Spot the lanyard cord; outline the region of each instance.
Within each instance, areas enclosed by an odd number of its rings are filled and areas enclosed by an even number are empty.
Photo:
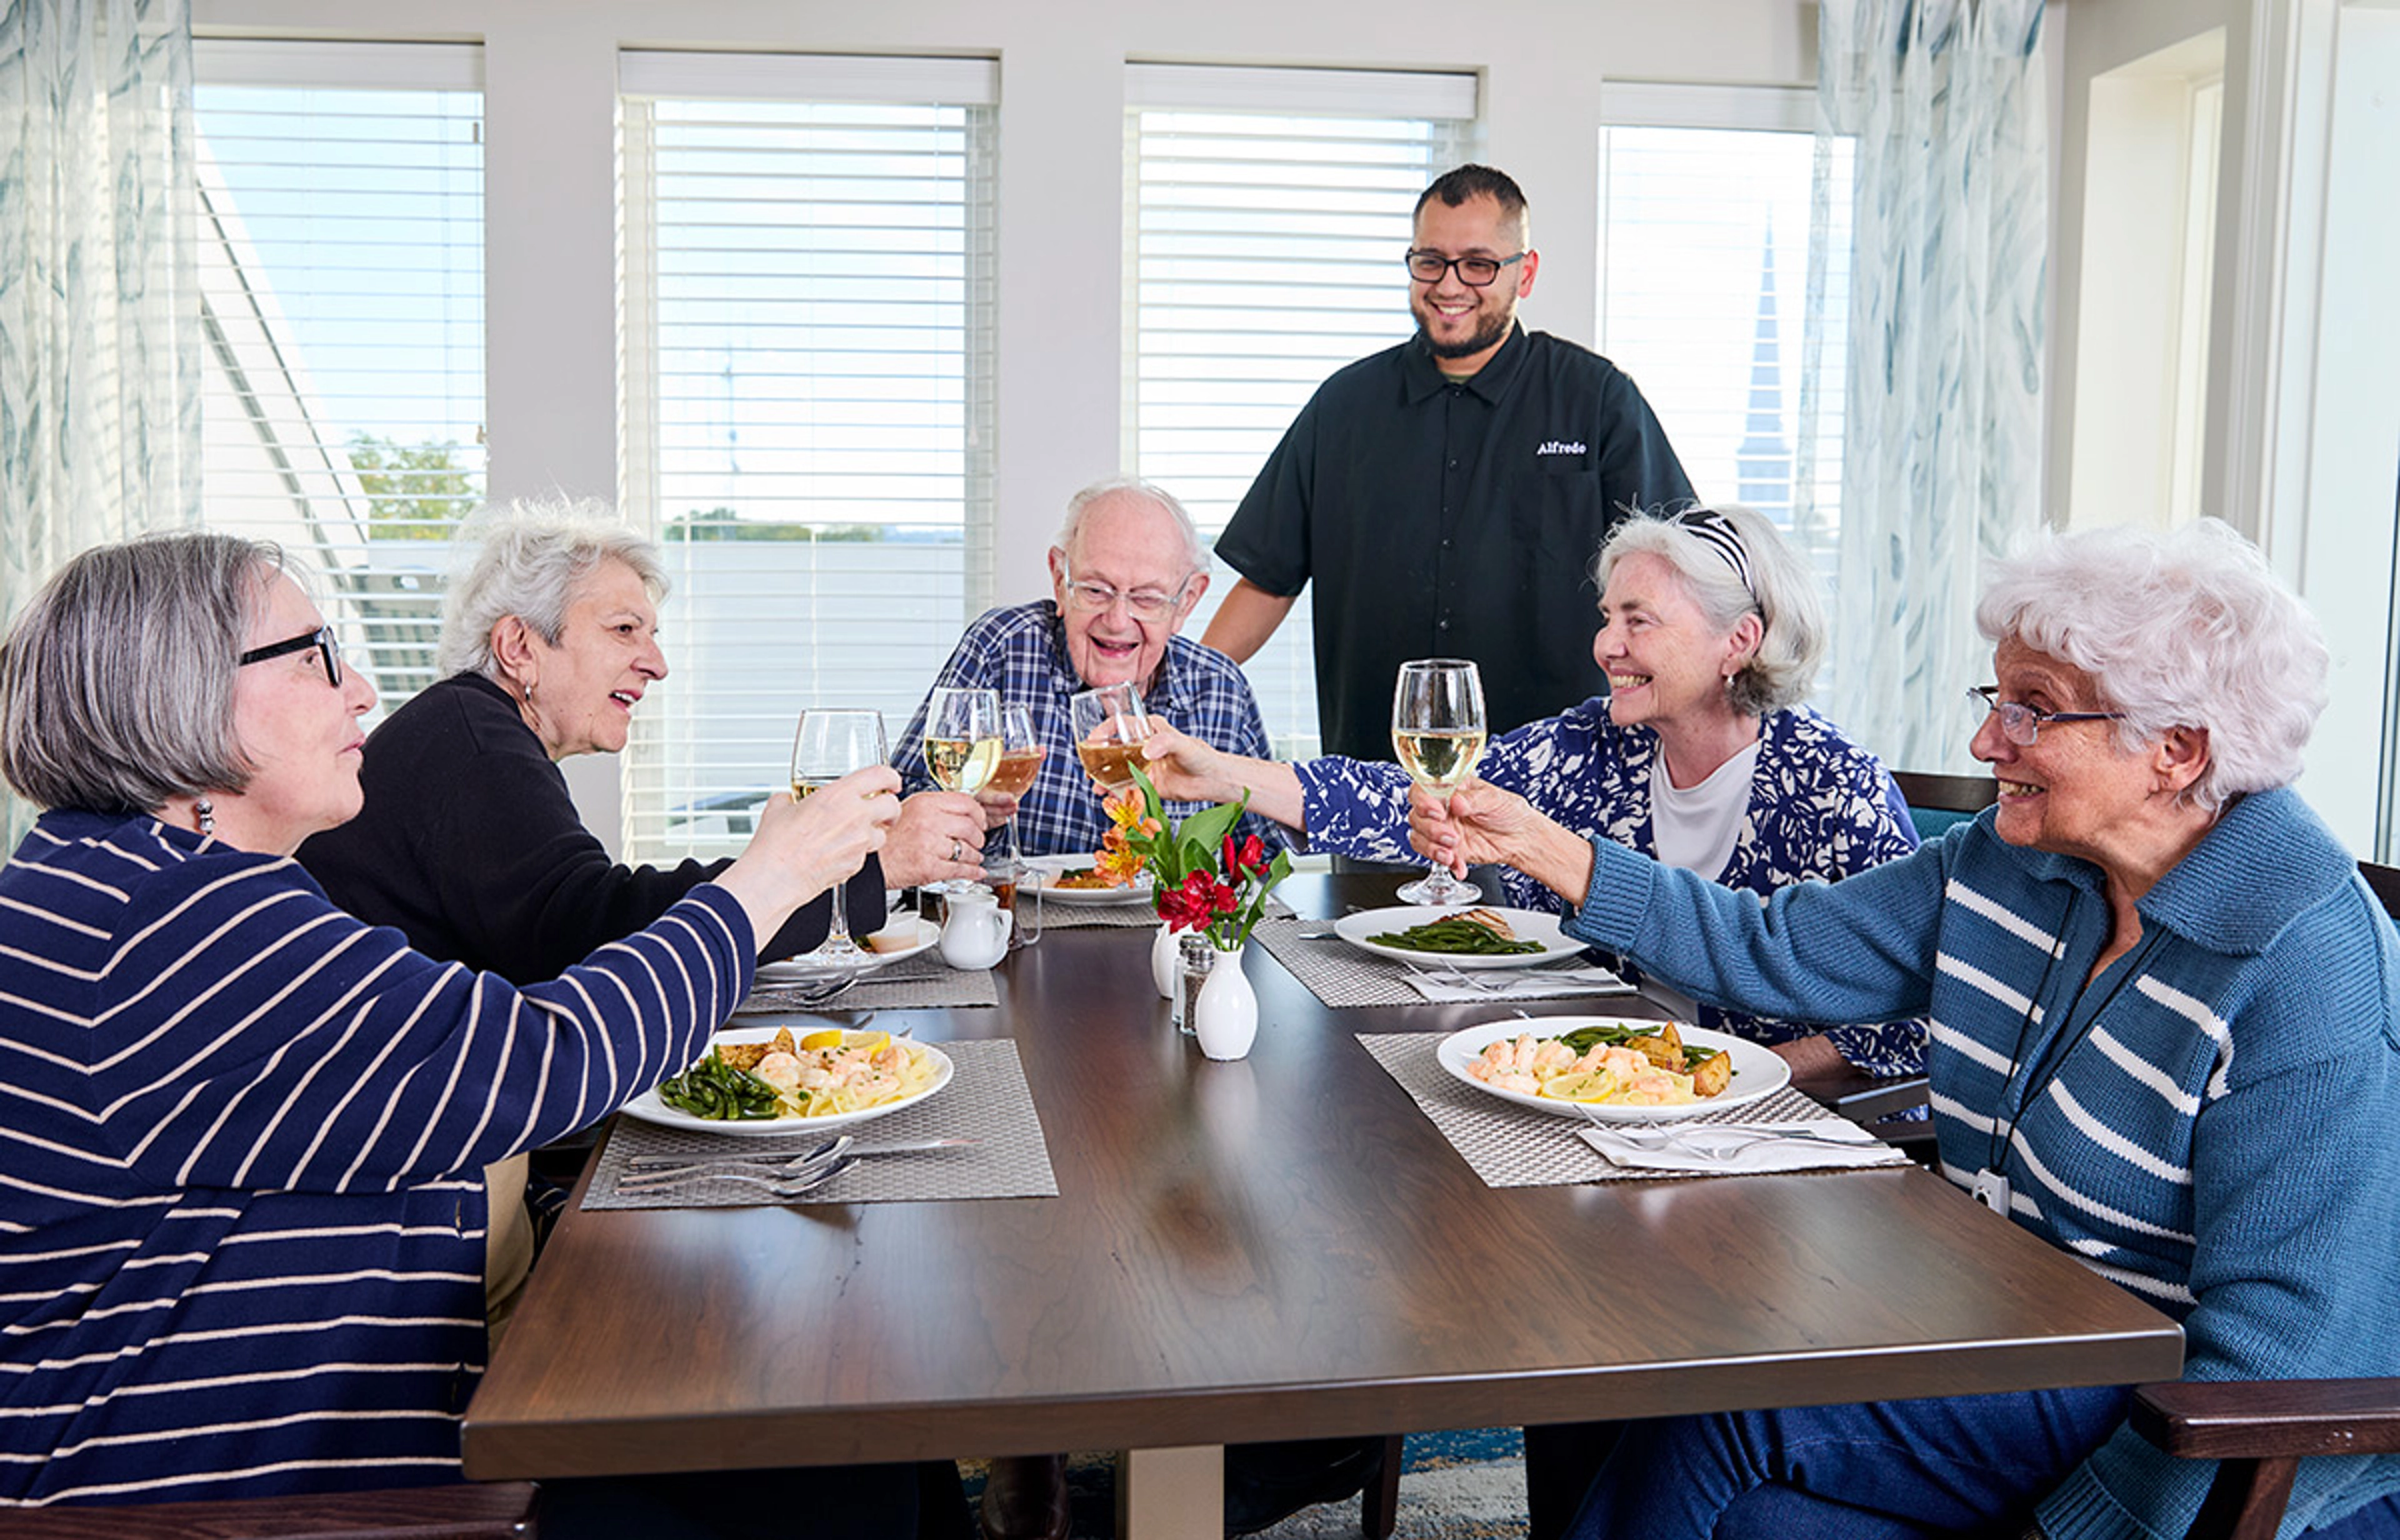
[[[2025,1089],[2010,1118],[2005,1137],[1999,1133],[1997,1115],[1989,1145],[1987,1167],[1996,1171],[2013,1141],[2024,1112],[2038,1100],[2125,988],[2140,975],[2149,955],[2164,938],[2164,929],[2152,925],[2137,950],[2120,963],[2122,972],[2094,1009],[2076,1027],[2073,1022],[2088,984],[2079,987],[2067,1005],[2066,1021],[2071,1031],[2052,1053],[2048,1045],[2028,1076]],[[2018,1056],[2012,1053],[2009,1081],[2014,1080]],[[2021,1023],[2017,1047],[2021,1053],[2025,1025]],[[2050,970],[2046,964],[2044,981],[2046,985]]]

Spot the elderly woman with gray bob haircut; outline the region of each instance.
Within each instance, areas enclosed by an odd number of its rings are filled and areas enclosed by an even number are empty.
[[[447,592],[439,661],[449,673],[378,727],[365,747],[365,810],[355,821],[308,842],[300,858],[338,904],[365,919],[400,928],[420,950],[523,980],[548,976],[603,943],[641,928],[727,864],[689,860],[670,869],[619,865],[582,824],[556,763],[577,754],[621,752],[638,702],[669,671],[657,641],[658,605],[668,588],[656,546],[625,526],[604,502],[549,499],[489,509],[468,526],[466,562]],[[885,887],[975,875],[984,819],[972,797],[936,793],[907,798],[883,853],[851,880],[846,896],[854,933],[865,935],[883,927]],[[764,946],[770,959],[811,950],[828,931],[830,899],[808,906]]]
[[[1840,879],[1914,850],[1916,834],[1880,761],[1799,702],[1812,685],[1826,633],[1815,579],[1767,521],[1746,508],[1697,508],[1627,520],[1611,534],[1596,562],[1602,593],[1593,655],[1610,675],[1611,692],[1504,735],[1490,745],[1479,773],[1528,798],[1547,816],[1583,838],[1610,840],[1760,896],[1799,880]],[[1406,859],[1410,782],[1398,765],[1330,756],[1292,766],[1222,754],[1172,733],[1158,734],[1145,752],[1163,793],[1225,801],[1249,790],[1251,809],[1306,832],[1310,848],[1373,860]],[[1922,1064],[1922,1025],[1912,1020],[1843,1016],[1834,1029],[1706,1007],[1701,1019],[1775,1045],[1802,1070],[1836,1070],[1844,1059],[1872,1073],[1911,1073]],[[1512,904],[1556,912],[1558,897],[1534,879],[1505,870],[1500,878]]]
[[[2400,1192],[2381,1158],[2400,1120],[2400,940],[2344,848],[2288,784],[2325,692],[2327,655],[2313,620],[2251,547],[2220,524],[2162,532],[2112,529],[2050,537],[1992,568],[1977,619],[1994,646],[1994,682],[1974,690],[1972,751],[1998,779],[1998,804],[1911,857],[1834,883],[1783,890],[1762,908],[1612,844],[1562,831],[1520,798],[1480,783],[1415,807],[1412,833],[1437,860],[1501,860],[1540,879],[1567,903],[1569,934],[1624,953],[1695,997],[1738,1008],[1837,1020],[1918,1013],[1938,1023],[1926,1063],[1941,1172],[1983,1203],[2180,1322],[2191,1380],[2263,1381],[2400,1374]],[[1573,1529],[1577,1536],[1805,1540],[1822,1535],[2042,1534],[2056,1540],[2187,1533],[2213,1472],[2154,1448],[2127,1424],[2130,1386],[1749,1412],[1631,1424],[1618,1438]],[[2283,1533],[2400,1534],[2400,1458],[2302,1461]]]
[[[147,538],[82,552],[47,584],[0,643],[0,773],[45,810],[0,873],[0,1184],[8,1196],[0,1266],[0,1506],[256,1497],[459,1480],[459,1411],[487,1352],[486,1308],[516,1261],[486,1236],[517,1194],[491,1203],[484,1173],[573,1131],[693,1062],[752,982],[756,939],[859,867],[896,815],[889,768],[867,769],[798,804],[779,793],[743,857],[644,927],[527,986],[434,960],[334,906],[290,854],[360,810],[361,717],[376,700],[274,547],[208,532]],[[905,1470],[879,1479],[907,1526],[914,1481]]]

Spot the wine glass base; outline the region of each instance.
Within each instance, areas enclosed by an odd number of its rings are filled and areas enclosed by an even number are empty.
[[[803,961],[814,962],[850,962],[870,954],[849,937],[829,938],[816,948],[801,956]]]
[[[1434,868],[1424,878],[1400,886],[1395,894],[1402,903],[1419,906],[1441,906],[1481,902],[1481,893],[1474,884],[1462,881],[1445,869]]]

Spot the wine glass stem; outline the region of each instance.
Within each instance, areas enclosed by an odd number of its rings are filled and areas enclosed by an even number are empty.
[[[852,946],[847,912],[845,884],[838,882],[830,891],[829,928],[826,945],[829,948],[839,949]]]

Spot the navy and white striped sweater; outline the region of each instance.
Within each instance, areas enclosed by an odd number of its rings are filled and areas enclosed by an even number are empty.
[[[0,876],[0,1505],[248,1496],[457,1479],[457,1419],[484,1361],[483,1166],[589,1124],[693,1058],[748,986],[754,958],[748,920],[723,890],[702,885],[647,931],[604,948],[559,980],[526,988],[410,952],[397,931],[369,928],[333,907],[294,862],[236,851],[151,821],[59,811],[44,816]]]
[[[2187,1378],[2204,1381],[2400,1375],[2400,1191],[2391,1178],[2400,1123],[2400,940],[2344,852],[2295,792],[2279,790],[2244,797],[2139,903],[2145,939],[2086,987],[2109,927],[2098,868],[2079,860],[2010,847],[1993,833],[1991,811],[1915,854],[1834,884],[1786,889],[1761,906],[1599,841],[1588,901],[1566,928],[1585,939],[1624,950],[1693,995],[1791,1015],[1927,1015],[1932,1105],[1944,1173],[1964,1184],[1989,1163],[2006,1171],[2014,1220],[2183,1322]],[[2184,1534],[2214,1472],[2206,1463],[2171,1459],[2121,1427],[2039,1507],[2051,1540]],[[2400,1460],[2344,1457],[2304,1461],[2283,1533],[2290,1534],[2400,1488]]]

